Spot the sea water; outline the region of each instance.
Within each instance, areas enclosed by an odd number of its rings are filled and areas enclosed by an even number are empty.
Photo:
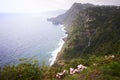
[[[19,62],[18,60],[21,58],[30,58],[34,56],[34,58],[38,60],[40,65],[43,61],[47,64],[50,65],[52,65],[53,64],[56,58],[57,53],[59,52],[61,48],[64,43],[65,42],[61,39],[65,36],[65,32],[62,30],[63,26],[59,25],[54,25],[50,22],[47,21],[47,18],[51,16],[45,15],[37,14],[0,14],[0,66],[2,66],[10,64],[15,64]]]

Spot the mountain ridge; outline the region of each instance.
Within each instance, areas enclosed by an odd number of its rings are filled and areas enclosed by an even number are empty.
[[[66,23],[68,22],[62,23],[66,27],[68,36],[62,49],[60,53],[58,53],[57,59],[54,65],[50,67],[45,65],[44,62],[42,66],[39,66],[37,61],[30,61],[33,59],[21,59],[21,63],[15,66],[5,66],[4,68],[0,68],[0,79],[5,80],[19,80],[47,80],[120,80],[120,35],[119,37],[120,31],[120,6],[96,6],[94,7],[88,7],[88,8],[81,11],[77,14],[75,12],[76,17],[74,17],[73,21],[69,27]],[[71,70],[72,68],[72,72],[76,71],[78,65],[84,65],[87,69],[71,74]],[[67,19],[64,20],[70,19],[67,17],[66,16]],[[60,24],[58,23],[54,22],[56,23],[54,24]],[[70,14],[69,17],[71,17]]]
[[[89,7],[94,7],[94,5],[89,3],[84,4],[78,3],[74,3],[69,10],[65,13],[53,18],[49,18],[48,21],[52,21],[53,24],[63,24],[67,26],[73,25],[72,24],[72,23],[74,19],[75,16],[76,18],[80,11],[81,11]]]

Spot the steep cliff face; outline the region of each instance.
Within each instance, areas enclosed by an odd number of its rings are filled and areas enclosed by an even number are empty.
[[[120,38],[119,33],[120,35],[120,22],[119,24],[120,16],[120,7],[110,6],[100,6],[102,7],[97,7],[91,8],[86,10],[88,15],[89,15],[91,19],[89,19],[89,22],[87,24],[89,25],[88,29],[90,30],[91,38],[91,43],[90,47],[86,48],[84,52],[82,53],[90,54],[92,53],[96,55],[101,55],[114,54],[112,53],[116,54],[120,54],[119,50],[120,51],[118,48],[120,48],[120,46],[118,46],[118,44],[120,45],[120,41],[119,43]]]
[[[55,24],[63,24],[67,26],[73,25],[72,24],[73,22],[75,18],[76,18],[80,11],[81,11],[89,7],[93,7],[95,5],[89,4],[84,4],[78,3],[74,3],[70,9],[65,13],[54,18],[51,18],[47,20],[54,22],[52,23]]]
[[[42,66],[38,66],[38,61],[34,60],[32,59],[34,58],[26,59],[27,58],[20,59],[20,64],[16,65],[7,65],[4,67],[0,68],[0,80],[49,80],[120,80],[120,7],[112,6],[95,6],[97,7],[88,8],[79,12],[72,24],[71,27],[67,27],[65,28],[69,28],[68,36],[65,44],[62,50],[58,55],[58,59],[54,65],[50,67],[46,66],[45,66],[44,62]],[[84,70],[79,66],[81,68],[80,71],[76,71],[78,67],[79,63],[80,65],[82,64],[86,66],[86,69]],[[72,69],[74,70],[69,70]]]
[[[120,7],[110,6],[95,6],[97,7],[88,8],[82,11],[81,10],[77,16],[76,20],[74,20],[74,22],[70,28],[69,26],[69,30],[67,40],[61,53],[59,54],[58,55],[58,60],[57,62],[58,64],[62,62],[62,64],[64,60],[69,60],[77,58],[82,57],[93,55],[101,56],[105,55],[114,54],[119,55],[120,53],[120,35],[119,37],[120,31],[120,22],[119,24],[120,18]]]

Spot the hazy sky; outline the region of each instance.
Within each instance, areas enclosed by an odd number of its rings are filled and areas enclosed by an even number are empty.
[[[102,5],[100,4],[105,5],[120,5],[120,0],[0,0],[0,12],[5,13],[5,12],[14,13],[37,13],[45,11],[55,10],[60,9],[66,9],[70,7],[74,2],[87,3],[99,4]]]

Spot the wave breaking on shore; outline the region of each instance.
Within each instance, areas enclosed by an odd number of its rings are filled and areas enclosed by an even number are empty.
[[[62,28],[61,29],[65,34],[64,38],[63,36],[62,39],[61,38],[58,44],[59,47],[52,52],[51,56],[53,56],[48,60],[50,61],[50,65],[51,67],[54,63],[56,59],[57,55],[61,50],[65,42],[64,39],[65,38],[67,37],[66,31],[64,26],[62,24],[61,26]]]

